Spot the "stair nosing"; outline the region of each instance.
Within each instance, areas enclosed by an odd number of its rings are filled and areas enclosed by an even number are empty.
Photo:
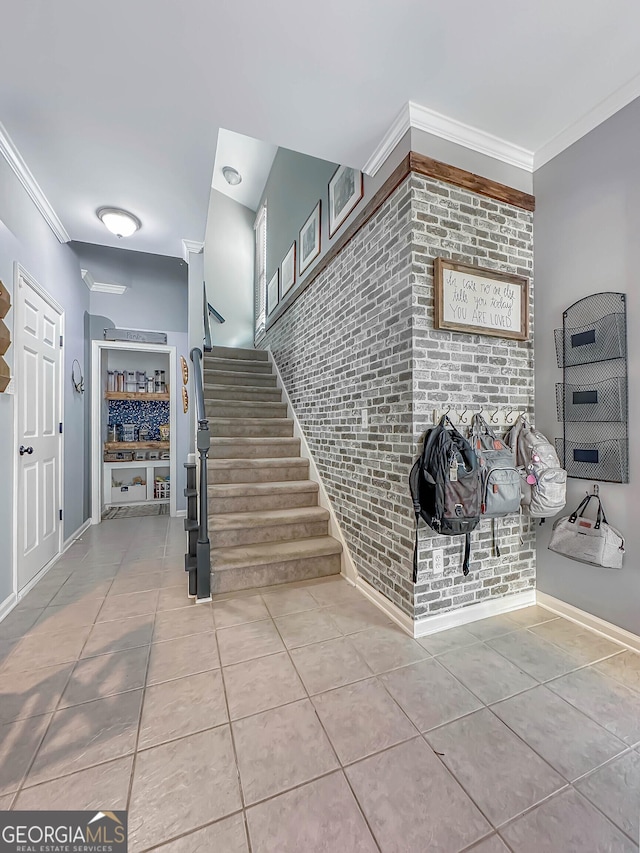
[[[230,489],[233,491],[238,491],[240,497],[255,497],[255,494],[247,494],[247,488],[256,489],[258,494],[271,491],[277,494],[290,492],[295,493],[319,492],[319,484],[311,480],[294,480],[290,481],[271,481],[252,483],[228,483],[208,484],[209,497],[212,498],[211,491],[214,490]],[[273,489],[274,485],[278,488]],[[228,494],[224,497],[230,497]]]
[[[213,467],[223,469],[229,468],[288,467],[308,467],[309,460],[299,456],[297,457],[277,457],[239,458],[208,458],[208,464]]]
[[[264,527],[272,527],[284,525],[304,524],[316,521],[328,521],[330,517],[328,510],[318,506],[286,508],[271,510],[259,510],[237,511],[229,513],[219,513],[212,515],[209,519],[209,529],[214,529],[220,532],[225,532],[245,528],[250,524],[252,529]],[[218,527],[215,521],[227,522]]]
[[[249,552],[248,559],[240,563],[226,567],[212,566],[211,573],[232,571],[255,566],[271,565],[275,564],[322,557],[335,556],[341,554],[343,549],[341,543],[330,535],[318,537],[310,537],[293,540],[283,540],[270,543],[258,543],[247,545],[225,546],[221,548],[211,548],[212,565],[216,556],[224,556],[227,552],[239,554],[240,550],[248,550],[255,549],[256,553],[253,555]],[[315,543],[319,548],[320,553],[313,553],[313,547],[310,554],[296,553],[295,549],[300,547],[301,543]],[[278,549],[284,549],[284,553],[277,554]],[[319,544],[323,542],[324,548]],[[291,553],[286,553],[290,549]]]

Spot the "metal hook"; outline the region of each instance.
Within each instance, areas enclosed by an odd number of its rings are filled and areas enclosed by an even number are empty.
[[[506,412],[505,417],[505,421],[508,425],[513,423],[512,416],[514,414],[514,410],[511,408],[507,411]]]
[[[443,411],[443,415],[448,417],[451,411],[451,406],[449,403],[447,406],[447,409]]]
[[[496,409],[494,413],[490,415],[490,419],[491,423],[498,424],[498,419],[497,421],[496,417],[499,413],[499,409]]]
[[[468,408],[466,406],[461,415],[459,415],[459,423],[463,423],[466,424],[467,422],[466,415]]]

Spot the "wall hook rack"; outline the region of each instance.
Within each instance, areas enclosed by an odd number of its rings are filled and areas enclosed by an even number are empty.
[[[528,410],[509,407],[502,409],[491,407],[478,409],[477,404],[459,404],[454,408],[449,404],[445,407],[433,410],[433,423],[438,423],[444,415],[448,416],[456,426],[468,426],[470,422],[468,417],[469,413],[478,414],[494,426],[503,427],[512,426],[520,415],[524,415],[529,420],[531,419]]]

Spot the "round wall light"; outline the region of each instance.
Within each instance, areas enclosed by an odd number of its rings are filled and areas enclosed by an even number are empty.
[[[222,170],[223,175],[228,184],[235,186],[241,183],[242,177],[240,173],[234,168],[230,166],[224,166]]]
[[[97,210],[97,216],[109,231],[120,238],[124,237],[128,237],[132,235],[141,228],[141,221],[134,215],[122,209],[107,207],[103,207]]]

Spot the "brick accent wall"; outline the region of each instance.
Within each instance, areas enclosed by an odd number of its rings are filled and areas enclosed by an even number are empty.
[[[439,256],[526,275],[532,274],[532,214],[412,173],[335,259],[257,344],[271,347],[360,575],[414,619],[532,587],[536,583],[533,530],[525,523],[523,547],[518,540],[517,518],[501,521],[501,559],[491,557],[489,522],[474,533],[471,574],[465,579],[461,571],[461,541],[437,536],[421,523],[418,585],[412,584],[414,517],[408,490],[408,474],[425,429],[431,424],[433,408],[450,401],[528,407],[533,406],[533,344],[433,330],[433,259]],[[445,577],[432,578],[430,551],[434,547],[445,548]],[[367,409],[368,427],[362,427],[362,409]]]

